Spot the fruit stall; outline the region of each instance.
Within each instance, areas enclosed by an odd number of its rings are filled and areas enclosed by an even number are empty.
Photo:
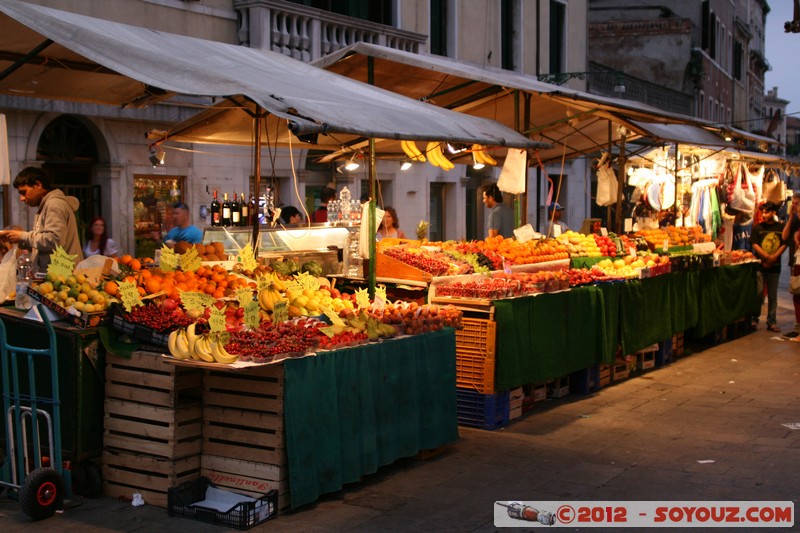
[[[427,286],[427,302],[395,300],[379,285],[372,299],[365,289],[346,290],[337,248],[351,239],[349,229],[328,227],[305,232],[316,244],[289,246],[293,235],[277,233],[257,250],[235,232],[211,232],[203,244],[161,250],[159,264],[148,258],[119,257],[117,270],[92,280],[70,269],[54,271],[30,289],[30,294],[69,320],[74,335],[108,330],[139,345],[131,354],[110,349],[105,361],[103,401],[94,396],[95,416],[101,404],[103,491],[114,498],[139,491],[149,503],[170,508],[170,490],[204,476],[220,486],[261,498],[273,492],[279,509],[304,505],[392,462],[457,440],[458,424],[493,429],[509,422],[518,390],[529,389],[540,398],[543,385],[555,382],[555,394],[565,394],[567,377],[618,363],[619,354],[636,354],[683,331],[703,336],[753,311],[755,284],[753,257],[741,252],[726,254],[694,253],[709,239],[698,232],[681,234],[671,252],[656,251],[662,235],[582,235],[570,232],[557,238],[522,242],[511,239],[439,243],[408,241],[381,248],[376,257],[378,274],[402,281],[404,277]]]

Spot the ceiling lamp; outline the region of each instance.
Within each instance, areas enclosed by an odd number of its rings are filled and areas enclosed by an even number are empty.
[[[345,170],[352,172],[353,171],[357,170],[360,166],[360,165],[356,160],[356,156],[358,152],[354,152],[349,161],[344,166]]]
[[[472,154],[473,162],[473,169],[479,170],[484,168],[484,163],[479,163],[476,158],[475,152],[473,150]]]
[[[405,171],[411,168],[413,166],[412,165],[411,161],[406,160],[402,162],[400,168],[401,171]]]
[[[154,167],[164,164],[165,156],[165,152],[160,145],[151,145],[149,152],[149,159],[151,163]]]

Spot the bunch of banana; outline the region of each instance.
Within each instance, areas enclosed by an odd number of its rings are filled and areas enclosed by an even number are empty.
[[[447,159],[442,152],[441,148],[442,144],[434,141],[428,143],[426,147],[426,151],[429,161],[432,165],[437,166],[447,171],[451,170],[456,167],[452,162]]]
[[[401,146],[406,155],[413,161],[420,162],[426,162],[426,158],[417,147],[415,142],[411,141],[401,140]]]
[[[481,164],[496,166],[497,162],[494,158],[487,153],[485,146],[478,144],[473,144],[471,149],[475,159],[476,163],[483,163]]]
[[[258,298],[259,305],[264,311],[271,312],[274,310],[274,306],[276,302],[286,300],[281,292],[277,288],[274,282],[266,288],[259,291]]]
[[[271,279],[273,286],[279,291],[284,292],[286,289],[286,284],[284,280],[280,278],[279,274],[275,271],[271,271],[268,275]]]
[[[195,333],[196,323],[193,323],[185,329],[178,329],[171,332],[168,338],[168,347],[171,354],[178,359],[190,360],[188,359],[227,364],[233,363],[238,360],[238,356],[228,353],[224,348],[223,344],[213,339],[208,334],[198,335]]]

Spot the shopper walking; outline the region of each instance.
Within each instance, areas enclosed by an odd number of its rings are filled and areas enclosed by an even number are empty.
[[[800,275],[800,262],[796,256],[800,248],[800,191],[794,191],[788,216],[782,232],[782,239],[787,243],[789,250],[788,263],[791,275]],[[792,298],[795,315],[795,323],[794,328],[783,335],[785,338],[795,338],[800,336],[800,294],[793,294]]]
[[[786,243],[782,237],[784,226],[777,217],[778,206],[771,202],[767,202],[761,206],[762,221],[753,228],[751,236],[752,251],[761,262],[761,266],[758,272],[758,288],[762,306],[763,306],[765,288],[768,307],[767,312],[767,330],[773,332],[781,332],[777,325],[777,290],[781,268],[780,257],[786,248]]]

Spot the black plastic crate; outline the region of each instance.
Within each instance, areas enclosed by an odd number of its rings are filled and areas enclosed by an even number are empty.
[[[509,391],[492,394],[482,394],[470,389],[459,388],[457,390],[457,416],[459,425],[489,430],[493,430],[506,426],[509,422],[510,407],[509,402]]]
[[[278,504],[278,490],[271,490],[265,495],[255,501],[238,503],[225,513],[214,509],[198,506],[194,503],[204,501],[208,487],[217,487],[206,477],[202,477],[185,483],[178,487],[168,489],[168,516],[177,516],[214,524],[223,525],[241,530],[246,530],[277,516]]]

